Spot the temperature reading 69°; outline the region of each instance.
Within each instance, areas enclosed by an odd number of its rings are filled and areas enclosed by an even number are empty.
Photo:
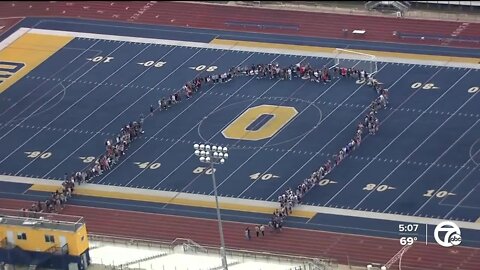
[[[408,245],[412,245],[416,240],[417,242],[417,237],[413,237],[409,236],[410,237],[401,237],[400,240],[400,244],[403,246]]]

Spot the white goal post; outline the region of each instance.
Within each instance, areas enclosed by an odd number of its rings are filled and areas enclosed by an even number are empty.
[[[354,68],[358,70],[363,70],[368,73],[374,75],[378,72],[377,62],[377,58],[376,56],[352,50],[343,49],[339,48],[334,49],[335,59],[335,66],[341,68],[343,67],[348,68]]]

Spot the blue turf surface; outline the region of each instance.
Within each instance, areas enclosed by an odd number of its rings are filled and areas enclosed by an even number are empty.
[[[192,143],[204,141],[227,145],[230,149],[230,158],[216,173],[219,183],[219,195],[276,201],[277,196],[288,187],[294,187],[331,156],[351,138],[358,122],[363,118],[368,104],[376,95],[372,89],[347,79],[335,80],[325,85],[302,80],[281,81],[243,77],[227,83],[205,88],[191,99],[182,102],[166,111],[159,112],[145,122],[145,136],[134,143],[127,155],[114,169],[96,179],[98,183],[205,194],[212,194],[210,176],[192,173],[200,165],[192,155]],[[217,72],[227,71],[231,66],[275,61],[284,66],[304,61],[316,66],[332,65],[332,59],[310,57],[153,45],[76,38],[0,96],[0,174],[62,179],[64,174],[87,166],[80,157],[97,156],[103,152],[105,139],[113,136],[123,125],[147,112],[149,106],[195,77],[199,72],[188,68],[201,65],[217,66]],[[378,135],[366,137],[359,148],[327,177],[337,182],[313,189],[305,199],[306,204],[472,221],[479,218],[480,201],[478,184],[480,158],[479,95],[466,92],[469,88],[480,85],[479,70],[387,63],[379,62],[378,78],[390,88],[390,104],[387,109],[380,112],[381,127]],[[286,127],[272,138],[258,141],[227,140],[219,132],[247,108],[263,104],[294,106],[299,113]],[[157,32],[146,29],[142,32],[128,30],[128,34],[160,38],[172,38],[206,42],[217,36],[219,31],[211,31],[211,35],[167,31]],[[91,24],[61,24],[56,20],[46,20],[36,25],[42,28],[90,32]],[[97,65],[85,59],[106,54],[115,58],[111,62]],[[265,181],[252,181],[249,176],[256,173],[270,173],[280,177]],[[415,82],[432,83],[439,88],[435,90],[411,89]],[[138,64],[151,60],[167,62],[162,68],[148,68]],[[51,157],[32,159],[24,152],[52,152]],[[139,169],[138,162],[162,163],[159,169]],[[263,36],[256,34],[241,34],[240,39],[262,40]],[[123,34],[111,26],[94,28],[112,34]],[[8,186],[1,194],[23,190],[24,186]],[[305,225],[314,224],[323,218],[320,214]],[[472,50],[457,50],[458,54],[472,54]],[[21,24],[35,24],[33,18]],[[376,44],[362,44],[369,49]],[[413,50],[428,50],[418,46]],[[453,52],[444,48],[446,55]],[[356,43],[349,47],[361,46]]]

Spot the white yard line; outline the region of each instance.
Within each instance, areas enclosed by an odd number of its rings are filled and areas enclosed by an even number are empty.
[[[478,190],[475,190],[479,187],[480,183],[479,181],[476,186],[469,191],[458,203],[454,205],[452,209],[443,217],[445,219],[457,209],[455,208],[462,207],[461,205],[465,199],[467,199],[471,194],[471,193],[475,191],[478,192]],[[479,167],[480,165],[477,165],[464,179],[468,178],[471,174],[472,172],[476,171]],[[473,208],[480,209],[480,207],[471,207]],[[463,179],[462,180],[463,182]]]
[[[475,96],[473,95],[468,99],[462,105],[439,126],[423,141],[399,164],[378,184],[381,184],[392,174],[414,153],[430,138],[458,112],[462,108]],[[383,212],[385,212],[400,198],[421,178],[418,177],[405,189],[385,208]],[[432,103],[429,107],[433,106],[446,94],[459,82],[467,75],[471,72],[469,71],[463,75],[442,94],[436,101]],[[427,172],[430,169],[455,143],[459,141],[460,137],[443,153],[421,174],[421,176]],[[425,113],[421,113],[404,131],[405,131],[419,119]],[[369,196],[367,195],[359,204]],[[480,119],[475,122],[478,123]],[[470,129],[474,126],[472,125]],[[463,137],[465,133],[461,136]]]
[[[272,136],[261,146],[246,160],[241,164],[231,173],[223,180],[217,185],[217,190],[221,186],[231,177],[239,170],[262,150],[269,142],[273,140],[276,136]],[[335,82],[331,83],[329,87],[320,95],[314,100],[310,102],[308,106],[301,111],[295,118],[302,113],[308,109],[311,105],[316,103],[318,99],[319,99],[336,85],[341,79],[339,77]],[[361,85],[350,95],[330,113],[317,124],[319,125],[327,118],[347,100],[357,92],[363,85]],[[298,140],[296,144],[287,151],[282,157],[290,151],[301,141],[309,135],[316,128],[313,128],[303,135],[301,139]],[[276,133],[278,134],[293,121],[293,118],[284,126]],[[297,91],[303,87],[309,81],[307,80],[290,95],[292,95]],[[240,197],[243,194],[245,190],[244,190],[236,197]],[[227,126],[230,124],[226,124],[217,134]],[[210,195],[215,191],[213,190],[208,194]],[[247,189],[251,186],[252,185],[248,185]],[[237,140],[236,143],[240,141],[241,140]],[[262,94],[259,98],[264,95]],[[385,64],[382,68],[386,66]],[[238,116],[234,118],[235,120]]]
[[[18,121],[21,121],[27,118],[34,117],[35,117],[46,112],[50,110],[56,106],[61,102],[62,102],[66,95],[66,87],[61,83],[63,82],[59,82],[57,85],[62,87],[62,91],[61,89],[62,95],[58,101],[43,110],[36,113],[36,114],[26,117],[16,118],[20,115],[16,114],[18,115],[10,120],[14,123]],[[20,127],[22,127],[21,125]]]
[[[149,142],[158,134],[165,129],[191,107],[198,102],[206,95],[208,91],[212,90],[216,85],[213,85],[205,91],[196,99],[183,110],[179,113],[172,119],[160,129],[141,145],[131,153],[124,159],[112,169],[105,174],[97,183],[102,183],[108,175],[117,169],[125,162],[128,160],[137,152]],[[174,143],[169,146],[165,151],[163,151],[161,156],[156,158],[152,163],[156,162],[159,158],[175,145],[192,130],[196,127],[194,125],[190,130],[185,133],[181,138]],[[143,173],[141,170],[139,173],[128,182],[124,185],[126,186],[131,184],[137,177]],[[229,51],[226,51],[218,57],[211,63],[214,63]],[[251,54],[240,63],[242,63],[254,55]],[[198,76],[198,74],[195,75]]]
[[[66,133],[49,146],[45,151],[47,151],[61,140],[73,130],[85,121],[98,110],[128,87],[131,83],[135,81],[146,73],[154,67],[154,64],[143,71],[133,79],[125,85],[117,92],[106,101],[97,107],[97,108],[84,118]],[[181,67],[179,66],[173,71],[165,77],[153,87],[133,102],[120,113],[107,123],[99,130],[95,134],[101,133],[105,129],[114,121],[120,117],[124,113],[146,95],[152,91],[161,83],[165,80],[177,70]],[[77,149],[73,151],[66,157],[43,176],[43,178],[45,177],[63,163],[96,136],[92,136],[80,145]],[[172,52],[177,47],[173,47],[166,53],[156,60],[156,62],[159,61]],[[36,159],[34,159],[22,168],[17,174],[19,173],[33,162]],[[196,55],[201,50],[199,50],[189,58],[189,59]],[[142,53],[150,46],[146,46],[140,53]],[[131,61],[139,55],[137,55],[130,60]]]
[[[384,220],[397,222],[416,223],[436,225],[442,221],[441,219],[421,217],[409,216],[394,214],[362,211],[356,210],[336,208],[315,206],[299,205],[297,210],[312,212],[320,214],[328,214],[351,217],[366,218],[374,220]],[[97,184],[81,184],[82,188],[99,191],[105,191],[123,193],[139,193],[147,195],[165,197],[172,197],[178,194],[177,192],[154,190],[148,190],[129,187],[125,187]],[[48,180],[37,178],[33,178],[14,176],[0,175],[0,183],[5,182],[29,184],[50,185],[58,186],[59,181],[55,180]],[[270,207],[274,208],[278,207],[278,203],[259,200],[244,199],[224,197],[219,196],[220,205],[223,203],[230,203],[242,205],[248,207],[249,205],[263,207]],[[207,195],[198,194],[182,193],[178,198],[193,200],[211,201],[211,196]],[[456,224],[460,227],[466,229],[480,230],[480,223],[458,221]]]
[[[349,185],[371,164],[375,161],[378,156],[385,151],[392,142],[391,143],[384,147],[381,152],[371,159],[371,161],[366,165],[351,179],[336,193],[323,205],[325,206],[327,205],[337,196]],[[406,98],[401,104],[397,106],[397,109],[396,109],[389,114],[383,121],[381,121],[380,125],[384,124],[397,110],[399,108],[413,97],[419,91],[415,91]],[[426,82],[430,82],[432,78],[436,76],[440,71],[442,69],[439,69],[432,75],[426,80]],[[427,112],[428,108],[422,111],[422,113]],[[395,140],[402,134],[399,134],[396,138],[392,139]],[[370,135],[368,135],[364,138],[366,138]],[[404,131],[402,133],[406,131],[404,129]]]
[[[308,50],[297,50],[274,48],[259,48],[248,46],[236,46],[232,48],[231,45],[224,45],[207,43],[176,40],[158,39],[129,36],[123,36],[100,34],[54,30],[38,29],[31,29],[30,31],[34,33],[56,35],[71,36],[87,38],[120,41],[125,41],[149,44],[160,44],[174,46],[183,46],[195,48],[206,48],[227,50],[253,52],[268,53],[287,55],[293,55],[319,57],[336,58],[334,57],[338,54],[333,51],[331,53],[323,52],[315,52]],[[433,60],[426,60],[386,57],[377,57],[377,61],[381,61],[391,63],[422,64],[422,65],[437,66],[454,67],[479,69],[480,65],[475,63],[448,62]],[[361,58],[351,55],[346,58],[356,60],[361,60]]]
[[[366,110],[368,110],[368,105],[370,104],[365,104],[365,109],[348,123],[347,125],[330,140],[319,150],[308,160],[295,172],[281,185],[272,193],[267,197],[267,200],[271,199],[271,197],[283,187],[295,176],[310,162],[319,154],[340,134],[345,130],[350,127],[350,126],[353,122],[358,121],[358,118],[365,113]],[[402,76],[397,79],[389,88],[393,87],[395,85],[415,67],[416,66],[412,66],[412,67],[405,72],[404,72]],[[268,171],[269,170],[265,170],[264,173]],[[339,105],[343,104],[343,102]]]
[[[206,48],[241,51],[260,52],[264,52],[281,54],[296,55],[306,55],[318,57],[333,57],[335,54],[316,53],[301,51],[286,50],[270,49],[260,48],[244,47],[226,48],[230,46],[222,45],[210,44],[195,42],[174,41],[170,40],[152,39],[147,39],[135,37],[123,37],[107,35],[92,34],[86,33],[71,32],[48,30],[34,29],[31,31],[37,31],[45,33],[52,34],[52,32],[56,32],[53,34],[67,35],[78,34],[80,35],[76,37],[81,37],[97,39],[111,40],[126,41],[144,43],[168,45],[179,46],[184,46],[200,48]],[[420,61],[414,60],[418,63],[430,65],[437,65],[438,63],[432,63],[432,61],[428,61],[428,63],[423,63]],[[379,61],[383,61],[388,62],[393,59],[382,59],[378,58]],[[402,62],[402,59],[395,59],[391,62]],[[341,209],[341,211],[358,211],[356,210],[351,210]],[[473,66],[469,68],[478,68],[478,65]],[[390,215],[392,214],[376,213],[372,214],[379,214]],[[34,135],[35,136],[44,129],[43,128]],[[12,154],[0,161],[1,163]],[[462,64],[461,67],[465,67],[466,64]],[[382,152],[386,149],[389,145],[387,145]],[[1,46],[3,42],[0,42],[0,46]],[[6,136],[5,134],[0,140]],[[452,66],[450,65],[442,65],[445,66]],[[309,207],[307,206],[300,206],[303,207]],[[172,45],[174,44],[180,44],[178,45]],[[263,200],[262,203],[266,203]],[[403,215],[398,217],[404,217]],[[455,84],[461,79],[460,78]],[[68,88],[71,84],[67,86]],[[437,99],[435,102],[439,101]],[[422,113],[419,117],[423,115]],[[403,62],[405,61],[403,58]]]
[[[208,140],[208,141],[212,140],[215,136],[219,134],[236,119],[248,109],[248,108],[269,91],[278,83],[281,81],[279,80],[278,80],[273,84],[265,91],[258,97],[251,102],[244,110],[239,113],[228,122],[214,134]],[[218,188],[231,176],[238,170],[256,154],[262,148],[276,136],[272,136],[266,143],[259,147],[259,150],[258,150],[243,163],[225,179],[220,183],[217,185],[217,189]],[[239,142],[241,140],[237,140],[233,145],[232,147],[236,145],[235,144]],[[302,88],[305,83],[302,86],[298,87],[296,91],[301,88]],[[189,159],[195,155],[191,154],[189,157]],[[293,121],[293,119],[292,118],[287,125]],[[282,127],[278,132],[280,132],[284,128]],[[211,195],[213,191],[213,190],[208,194]],[[200,175],[195,178],[197,179]]]
[[[467,177],[469,175],[474,171],[475,171],[477,167],[475,167],[480,164],[476,164],[472,170],[464,177],[450,190],[448,191],[454,193],[457,189],[463,182]],[[466,161],[464,163],[456,172],[452,177],[453,177],[458,174],[461,170],[465,168],[466,166],[472,159],[471,157],[468,157]],[[448,204],[443,204],[443,201],[449,196],[445,196],[440,200],[439,205],[446,205]],[[475,154],[475,155],[479,153],[480,153],[480,148]],[[446,180],[449,181],[450,181],[450,179]]]
[[[460,169],[455,172],[447,181],[443,182],[443,184],[436,190],[442,190],[461,170],[465,165],[471,161],[470,157]],[[474,189],[473,189],[467,194],[468,195],[463,197],[459,203],[444,216],[444,218],[445,218],[453,212],[457,206],[461,204],[468,196]],[[426,206],[431,199],[435,197],[436,196],[432,196],[426,200],[416,211],[414,214],[415,215],[424,207]],[[465,177],[463,177],[459,184],[463,182],[466,179],[475,171],[476,171],[479,166],[480,165],[476,165]],[[462,137],[470,130],[479,122],[480,122],[480,118],[466,131],[460,136]],[[427,171],[431,168],[429,167],[424,173],[418,177],[415,181],[419,178]],[[476,153],[476,154],[480,153],[480,148]],[[455,141],[455,143],[453,145],[457,143]],[[433,166],[434,162],[431,166]]]
[[[25,141],[13,151],[1,160],[0,164],[2,163],[14,153],[34,138],[48,126],[70,109],[81,101],[91,93],[97,88],[128,64],[133,58],[129,61],[128,61],[119,68],[105,79],[98,85],[93,88],[77,100],[71,105],[61,113],[59,114],[52,120],[41,129],[28,139]],[[89,72],[96,66],[101,62],[94,65],[88,70],[80,76],[73,82],[65,88],[68,88],[75,83],[75,81],[82,77]],[[17,127],[23,123],[29,117],[22,121],[13,128],[11,129],[0,138],[0,140],[12,132]],[[110,53],[111,54],[120,48],[127,43],[123,43]],[[31,115],[35,114],[39,110],[44,106],[40,106],[39,108],[30,114]],[[52,99],[56,97],[60,92],[53,96]]]
[[[19,126],[32,115],[36,114],[38,111],[42,109],[42,107],[52,100],[58,96],[61,92],[59,92],[50,98],[47,102],[40,106],[22,121],[12,128],[7,132],[0,137],[0,141],[13,131],[17,127]],[[64,89],[67,89],[72,85],[78,80],[87,74],[94,68],[99,65],[102,62],[98,62],[78,77]],[[85,97],[92,92],[95,88],[88,92],[67,109],[68,110]],[[120,48],[124,43],[121,44],[110,53],[110,54],[114,52]],[[5,159],[1,161],[0,162],[1,164]],[[29,140],[33,138],[32,136]],[[14,153],[12,151],[12,153],[10,155]],[[61,115],[57,116],[58,117]]]
[[[466,135],[476,124],[480,122],[480,119],[479,119],[456,139],[442,154],[435,159],[435,161],[430,164],[428,168],[423,171],[395,200],[384,210],[384,212],[390,207],[411,187],[424,175],[432,168],[436,165],[438,161]],[[454,113],[448,118],[436,129],[418,146],[396,167],[377,185],[382,185],[384,181],[403,164],[408,157],[414,153],[430,138],[446,123],[456,114]],[[435,196],[431,196],[421,207],[419,207],[413,215],[417,215],[420,210]],[[443,188],[449,181],[445,181],[439,189]],[[463,105],[456,111],[458,112],[463,106]],[[365,198],[356,205],[358,206]],[[463,104],[465,104],[470,100],[468,100]]]
[[[204,118],[209,116],[212,114],[224,104],[232,97],[251,82],[254,78],[253,76],[251,79],[250,79],[242,85],[229,97],[221,102],[220,104],[210,111],[210,113],[206,116]],[[187,136],[189,133],[200,125],[201,121],[199,121],[199,122],[186,132],[185,132],[183,136],[162,153],[162,154],[155,158],[154,162],[158,161],[158,160],[177,144],[180,140]],[[185,164],[193,155],[193,153],[187,158],[166,176],[153,187],[155,190],[162,183],[171,175]],[[127,183],[127,185],[130,184],[144,172],[140,171],[134,178]],[[242,62],[238,64],[238,66],[242,64],[248,59],[254,55],[255,55],[255,53],[251,53],[246,59],[242,60]],[[280,55],[277,55],[271,62],[275,61]],[[196,180],[200,175],[199,175],[193,179]]]
[[[315,129],[311,129],[300,138],[296,140],[298,141],[292,146],[280,157],[265,170],[264,170],[263,174],[267,172],[288,154],[311,133]],[[317,126],[320,127],[320,125],[334,113],[337,109],[341,108],[343,104],[353,96],[365,85],[361,84],[358,88],[347,97],[333,109],[330,113],[325,116]],[[265,146],[262,146],[246,161],[241,165],[231,174],[218,185],[219,186],[225,182],[231,176],[259,152]],[[323,93],[308,105],[305,109],[300,112],[300,114],[310,107],[312,103],[314,103],[327,92],[338,82],[343,79],[341,78],[334,83]],[[297,173],[294,173],[278,188],[265,200],[268,200],[274,194],[294,177]],[[336,134],[329,142],[325,144],[323,148],[319,151],[323,150],[326,146],[338,136],[350,124],[347,124],[344,129]],[[237,196],[239,197],[241,196],[256,183],[256,181],[254,181]],[[307,161],[303,164],[301,168],[297,170],[297,172],[300,170],[313,159],[317,155],[314,155]],[[386,63],[383,67],[378,70],[379,73],[387,65]],[[357,115],[351,123],[356,120],[358,116]],[[367,108],[369,106],[366,104]],[[269,144],[267,142],[265,145]]]
[[[52,79],[56,75],[70,65],[80,57],[84,55],[88,51],[95,51],[101,53],[103,51],[93,50],[89,50],[101,40],[98,40],[78,55],[68,63],[62,66],[62,68],[58,70],[41,83],[38,85],[19,100],[18,100],[4,111],[0,114],[0,118],[2,116],[21,102],[28,97],[38,89],[43,86],[46,82]],[[53,86],[52,88],[36,99],[29,103],[30,104],[26,107],[7,122],[6,125],[13,121],[18,121],[17,117],[26,111],[44,97],[49,94],[54,90],[56,86]],[[69,78],[82,68],[90,62],[86,61],[76,69],[70,74],[66,77],[61,80],[57,85],[60,85],[61,83]],[[66,88],[62,86],[64,92]],[[45,104],[39,105],[44,106]],[[47,104],[50,100],[46,102]],[[94,55],[97,56],[98,54]],[[1,129],[2,130],[3,126]]]
[[[208,36],[210,38],[218,38],[218,34],[211,34],[212,29],[195,29],[195,31],[183,30],[165,29],[161,29],[148,27],[132,26],[127,26],[123,25],[119,26],[110,24],[93,23],[85,22],[70,22],[60,21],[51,19],[47,19],[40,22],[40,23],[49,21],[54,22],[65,24],[84,25],[97,26],[101,25],[113,28],[129,29],[146,30],[153,32],[181,33],[185,33]],[[426,49],[417,50],[414,48],[410,48],[413,50],[420,51],[419,55],[424,52],[428,52],[432,54],[436,54],[441,53],[448,54],[452,52],[449,50],[444,50],[439,46],[434,46],[426,45],[432,48]],[[264,37],[257,37],[262,41],[278,43],[288,43],[291,41],[291,37]],[[227,33],[221,35],[221,37],[234,39],[243,38],[249,38],[251,37],[238,32],[234,34]],[[372,46],[369,46],[368,50],[379,50],[375,48],[383,49],[384,42],[376,42],[376,44]],[[314,44],[312,46],[322,47],[324,43],[323,41],[317,41],[315,40],[310,43]],[[335,46],[340,47],[345,45],[339,41],[338,42],[334,42]],[[389,45],[397,45],[399,44],[389,43]],[[418,63],[411,63],[414,64],[420,64]],[[391,48],[394,50],[396,48]]]

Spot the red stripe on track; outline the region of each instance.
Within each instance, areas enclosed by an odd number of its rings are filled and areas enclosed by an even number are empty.
[[[239,31],[295,35],[300,36],[331,38],[345,38],[341,29],[364,29],[368,32],[365,37],[356,38],[351,36],[347,37],[353,39],[364,39],[372,41],[432,45],[442,45],[442,40],[399,39],[393,35],[394,31],[417,34],[450,36],[463,22],[458,22],[397,18],[372,16],[348,15],[316,12],[312,12],[229,6],[160,1],[144,2],[103,2],[99,1],[83,2],[72,2],[0,2],[0,16],[36,16],[71,17],[156,24]],[[228,26],[224,23],[229,21],[258,22],[271,25],[280,24],[298,25],[299,31],[291,29],[261,28],[253,26]],[[478,36],[480,29],[480,23],[470,23],[467,29],[457,36]],[[447,45],[460,47],[479,48],[480,43],[452,41]]]
[[[247,226],[253,229],[252,224],[236,222],[224,222],[224,233],[227,248],[271,252],[282,254],[335,258],[341,263],[346,264],[348,263],[362,265],[373,262],[385,263],[401,248],[398,240],[384,238],[293,228],[285,228],[283,232],[276,234],[267,232],[265,239],[253,237],[250,241],[244,240],[244,231]],[[215,220],[199,218],[191,218],[176,216],[120,210],[106,209],[68,205],[61,214],[83,216],[87,224],[87,228],[90,233],[162,241],[172,241],[177,238],[189,238],[202,245],[219,246],[218,228]],[[426,246],[419,243],[411,248],[404,256],[402,263],[402,269],[410,269],[449,270],[456,269],[475,270],[480,269],[480,249],[464,247],[456,247],[452,249],[447,249],[434,244]],[[16,209],[27,206],[29,202],[17,200],[0,199],[0,207]]]
[[[4,33],[20,22],[20,21],[24,19],[23,17],[10,17],[8,18],[0,18],[0,34],[2,34]]]
[[[75,17],[93,19],[194,27],[251,32],[271,33],[328,38],[343,38],[342,29],[366,29],[368,41],[395,42],[407,42],[407,40],[399,40],[392,35],[393,31],[447,35],[456,30],[461,22],[451,22],[375,17],[260,9],[241,7],[231,7],[173,2],[109,2],[92,1],[88,2],[0,2],[0,17],[5,16]],[[287,228],[278,235],[267,234],[265,238],[248,241],[243,238],[244,229],[252,224],[234,222],[224,222],[225,241],[228,248],[281,253],[317,257],[327,257],[336,258],[340,263],[364,265],[372,262],[383,263],[389,260],[400,248],[398,240],[383,238],[292,228]],[[219,246],[218,228],[215,220],[194,218],[77,206],[67,206],[63,213],[84,216],[90,233],[111,235],[163,241],[171,241],[177,238],[189,238],[203,245]],[[455,269],[476,270],[480,269],[480,249],[461,247],[447,249],[434,245],[417,244],[408,251],[402,262],[402,269],[421,270],[451,270]],[[224,25],[227,21],[260,22],[267,24],[279,23],[297,25],[300,30],[229,26]],[[29,206],[32,202],[6,199],[0,199],[0,207],[15,209]],[[480,24],[471,23],[461,34],[480,35]],[[476,45],[451,41],[448,46],[469,47],[479,47]],[[408,40],[409,43],[440,45],[441,41],[418,41]]]

